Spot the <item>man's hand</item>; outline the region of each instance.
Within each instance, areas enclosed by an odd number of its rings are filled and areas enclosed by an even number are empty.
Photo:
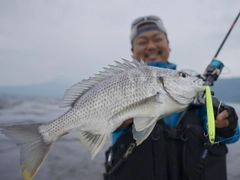
[[[216,118],[215,123],[216,128],[221,128],[228,127],[229,125],[229,120],[227,119],[229,116],[229,114],[227,110],[223,110],[221,113],[220,112]]]
[[[223,108],[224,109],[221,113],[220,112],[216,118],[215,123],[216,127],[216,131],[219,136],[224,137],[229,137],[233,136],[236,131],[236,128],[238,128],[237,123],[238,125],[238,117],[236,113],[234,108],[230,106],[226,105],[224,105]]]

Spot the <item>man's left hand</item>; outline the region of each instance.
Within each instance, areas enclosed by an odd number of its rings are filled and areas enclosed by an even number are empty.
[[[236,113],[234,108],[230,106],[224,105],[223,104],[223,108],[224,110],[220,113],[218,114],[215,121],[216,129],[217,134],[222,137],[229,137],[233,136],[233,135],[236,131],[236,129],[238,125],[238,117]]]
[[[223,110],[221,113],[220,112],[216,118],[215,123],[216,128],[221,128],[228,127],[229,125],[229,120],[227,119],[229,116],[229,114],[227,110]]]

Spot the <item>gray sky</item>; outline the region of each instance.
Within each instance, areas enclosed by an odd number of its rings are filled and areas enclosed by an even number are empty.
[[[105,0],[98,1],[68,0],[0,0],[0,86],[36,84],[55,80],[75,83],[96,73],[109,64],[114,64],[113,60],[120,60],[123,58],[131,60],[130,42],[129,38],[131,21],[142,15],[157,15],[161,17],[167,30],[170,42],[170,46],[172,50],[169,61],[178,64],[178,69],[193,69],[201,73],[203,72],[215,54],[237,15],[240,9],[240,0],[204,0],[200,1],[184,0],[174,0],[168,1],[164,0],[123,0],[119,1]],[[221,75],[222,78],[235,77],[240,77],[240,19],[239,19],[226,42],[218,57],[230,70],[224,69]]]

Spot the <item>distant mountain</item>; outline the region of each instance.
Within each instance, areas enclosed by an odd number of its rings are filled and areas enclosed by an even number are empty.
[[[211,90],[214,91],[216,97],[220,100],[226,102],[240,102],[240,78],[231,78],[227,79],[219,79],[215,82],[213,88],[212,86]]]
[[[73,84],[58,82],[53,81],[55,82],[50,82],[33,85],[19,86],[14,86],[0,87],[0,94],[20,95],[41,96],[58,97],[62,97],[67,89]]]
[[[67,89],[71,87],[73,84],[68,83],[56,82],[50,82],[46,83],[38,84],[36,85],[20,86],[0,87],[0,94],[9,94],[22,95],[41,96],[58,97],[62,97]],[[226,102],[240,102],[240,78],[232,78],[226,79],[220,78],[215,82],[213,87],[211,87],[211,90],[214,91],[216,97],[220,100]]]

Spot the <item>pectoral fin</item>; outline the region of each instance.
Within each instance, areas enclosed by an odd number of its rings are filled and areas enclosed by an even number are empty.
[[[150,126],[155,122],[157,121],[158,117],[157,115],[156,117],[144,118],[134,118],[134,126],[137,132],[138,131],[142,131]]]
[[[152,125],[145,129],[141,131],[136,131],[134,124],[132,130],[132,131],[134,139],[136,140],[136,144],[139,145],[149,136],[155,126],[157,121],[155,121]]]

